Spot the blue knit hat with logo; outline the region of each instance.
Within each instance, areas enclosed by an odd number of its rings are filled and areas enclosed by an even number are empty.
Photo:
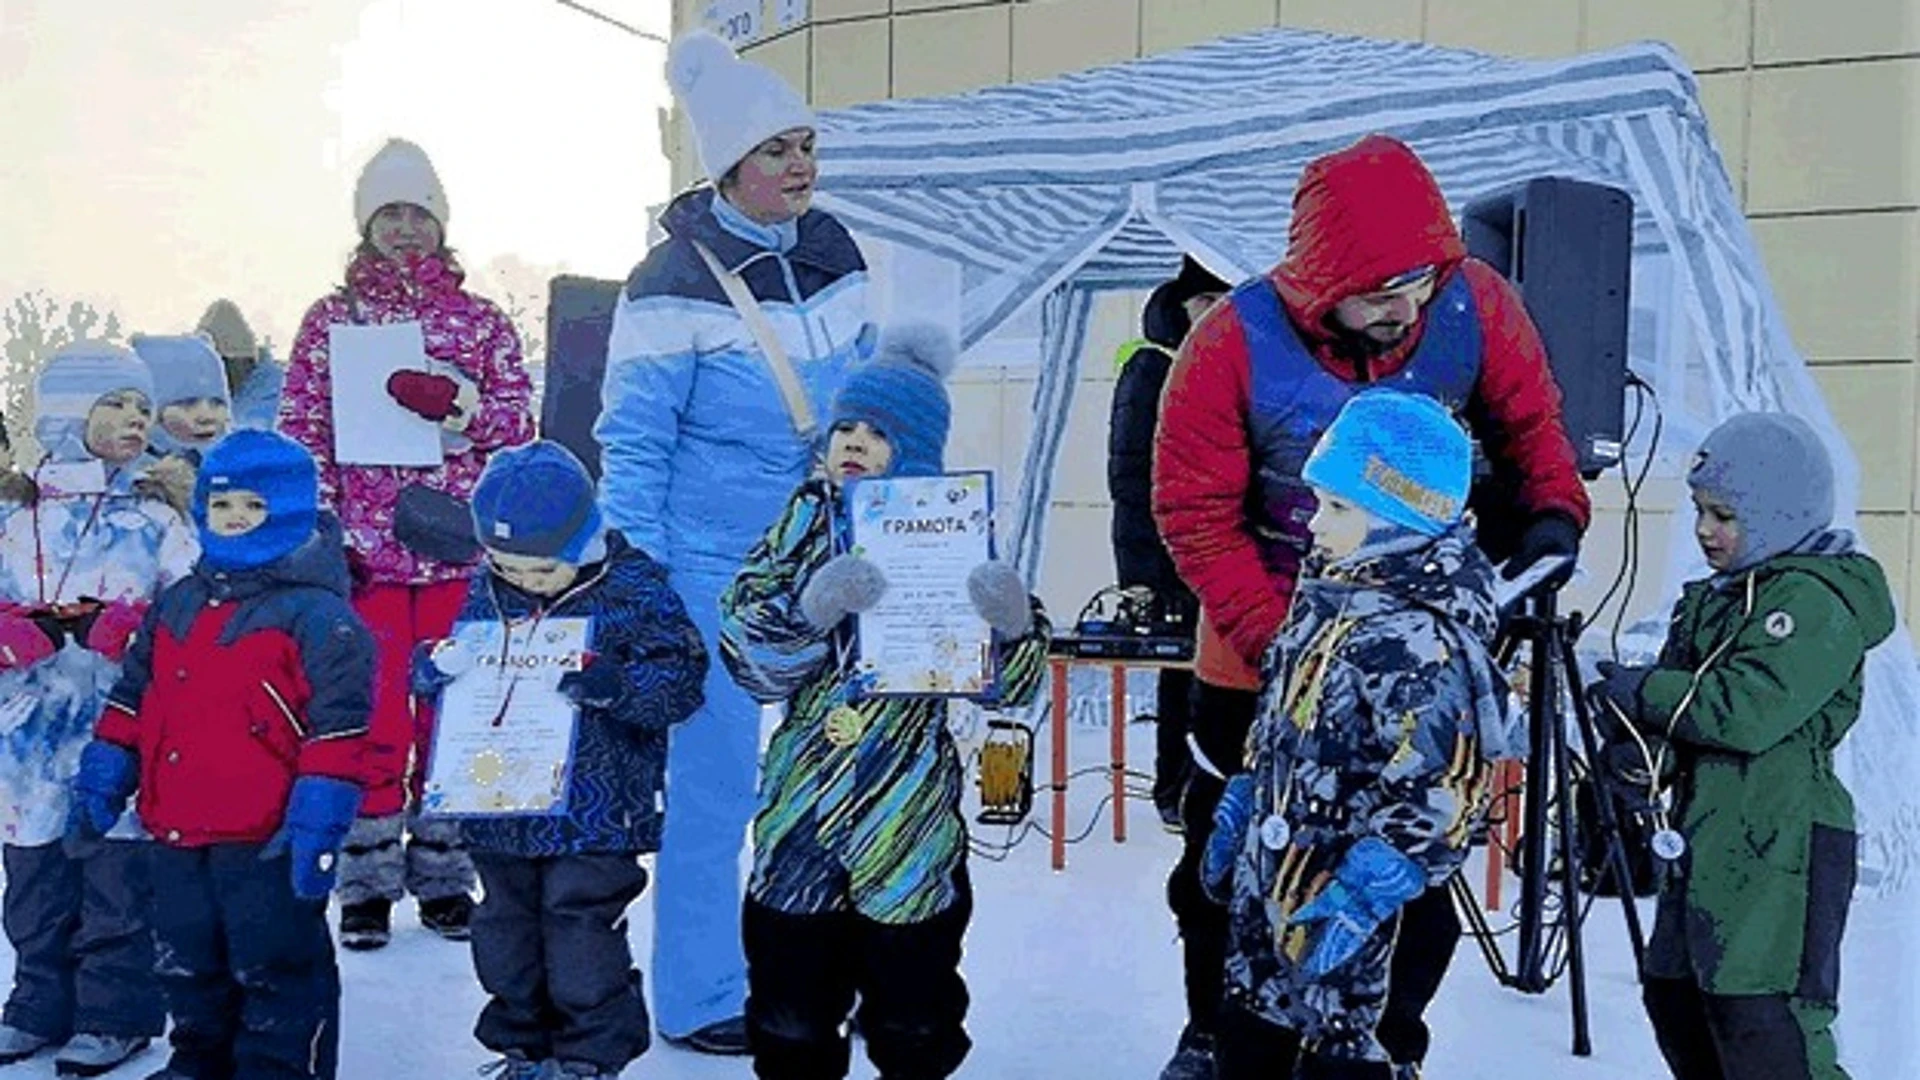
[[[1373,388],[1350,399],[1321,438],[1302,471],[1303,480],[1351,502],[1387,522],[1429,536],[1440,536],[1459,522],[1465,509],[1472,475],[1471,444],[1465,431],[1444,405],[1430,396]]]
[[[302,445],[273,431],[242,429],[227,435],[207,449],[198,474],[192,512],[199,530],[203,564],[218,570],[243,570],[264,566],[290,555],[313,536],[318,522],[317,468],[313,457]],[[267,519],[253,530],[237,536],[220,536],[208,529],[208,503],[215,494],[247,490],[261,496],[267,504]]]
[[[585,467],[573,453],[557,442],[542,440],[493,452],[478,482],[471,501],[476,537],[487,549],[512,554],[553,559],[577,565],[605,559],[605,524],[597,503],[594,482]]]
[[[935,323],[905,323],[883,330],[873,359],[850,374],[835,399],[831,419],[832,426],[864,421],[887,438],[893,454],[888,476],[928,476],[944,472],[944,451],[951,423],[951,405],[945,381],[957,362],[958,348],[951,334]]]

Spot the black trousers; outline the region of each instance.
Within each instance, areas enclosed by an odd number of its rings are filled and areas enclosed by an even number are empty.
[[[1181,937],[1189,1030],[1211,1035],[1220,1004],[1227,938],[1227,910],[1209,899],[1202,889],[1199,867],[1213,829],[1213,814],[1225,785],[1197,761],[1192,767],[1181,799],[1182,851],[1167,883],[1167,898]],[[1241,770],[1246,739],[1254,718],[1258,694],[1195,681],[1189,722],[1195,742],[1213,767],[1230,776]]]
[[[0,918],[16,956],[14,983],[4,1009],[4,1023],[50,1040],[62,1041],[75,1032],[128,1036],[158,1036],[164,1028],[166,1007],[153,974],[154,950],[149,924],[148,843],[118,840],[98,842],[84,858],[71,858],[59,842],[28,847],[5,845],[0,850],[6,876]]]
[[[222,844],[201,848],[153,847],[154,931],[159,957],[157,971],[173,1021],[171,1070],[194,1080],[333,1080],[337,1071],[341,986],[323,900],[302,900],[292,893],[289,857],[261,860],[259,844]]]
[[[1814,1006],[1785,995],[1728,996],[1710,995],[1690,980],[1648,978],[1643,985],[1643,998],[1662,1055],[1677,1080],[1820,1080],[1843,1075],[1828,1054],[1817,1070],[1810,1056],[1810,1034],[1823,1037],[1834,1013],[1831,1006]]]
[[[1214,1043],[1214,1080],[1392,1080],[1392,1066],[1385,1062],[1373,1062],[1323,1057],[1303,1049],[1297,1033],[1269,1023],[1230,1000],[1221,1006]]]
[[[1155,805],[1162,813],[1179,812],[1185,787],[1193,767],[1186,741],[1193,707],[1194,677],[1187,669],[1161,669],[1156,676],[1156,719],[1154,773],[1152,792]]]
[[[644,891],[648,876],[633,854],[588,854],[533,859],[476,851],[470,853],[485,893],[471,921],[473,961],[479,980],[491,997],[475,1025],[475,1036],[485,1047],[503,1054],[516,1050],[535,1062],[550,1059],[587,1063],[616,1074],[650,1046],[651,1024],[639,972],[634,967],[626,933],[626,910]]]
[[[1228,930],[1226,908],[1212,902],[1201,888],[1199,867],[1212,830],[1212,816],[1224,788],[1224,783],[1196,764],[1181,803],[1184,828],[1182,853],[1168,881],[1168,899],[1181,935],[1189,1029],[1211,1034],[1220,1005]],[[1391,982],[1376,1035],[1394,1062],[1415,1063],[1424,1060],[1431,1038],[1423,1017],[1444,979],[1463,931],[1446,887],[1431,888],[1405,906],[1390,965]],[[1229,775],[1240,770],[1246,740],[1257,706],[1257,694],[1198,682],[1195,687],[1193,718],[1194,740],[1213,765]]]
[[[742,921],[748,969],[747,1023],[756,1076],[762,1080],[839,1080],[847,1075],[851,1055],[845,1025],[859,998],[857,1022],[869,1056],[881,1080],[942,1080],[956,1071],[972,1047],[963,1025],[970,999],[959,969],[963,938],[973,910],[970,888],[962,868],[958,902],[923,922],[899,925],[882,924],[851,912],[804,915],[785,914],[747,899]]]

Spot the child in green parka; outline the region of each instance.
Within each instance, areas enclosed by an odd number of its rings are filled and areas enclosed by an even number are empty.
[[[1833,468],[1817,432],[1791,414],[1749,413],[1730,418],[1706,437],[1687,475],[1697,515],[1695,535],[1713,575],[1685,587],[1657,662],[1636,668],[1603,663],[1594,691],[1601,728],[1611,743],[1642,747],[1653,760],[1643,772],[1673,776],[1671,826],[1683,844],[1671,847],[1644,969],[1644,1000],[1662,1054],[1679,1080],[1731,1080],[1754,1077],[1844,1080],[1831,1028],[1837,1013],[1840,946],[1855,878],[1857,840],[1852,799],[1834,769],[1834,750],[1860,714],[1865,655],[1895,628],[1893,602],[1880,564],[1855,548],[1850,534],[1833,529]],[[1655,761],[1670,752],[1670,771]]]
[[[850,375],[834,403],[822,474],[802,484],[721,599],[723,659],[735,680],[760,702],[785,704],[785,715],[765,751],[742,931],[749,976],[746,1021],[756,1077],[767,1080],[845,1077],[850,1062],[846,1026],[858,994],[860,1031],[880,1075],[938,1079],[954,1073],[972,1046],[963,1026],[969,998],[958,967],[972,904],[966,864],[969,837],[960,806],[964,767],[947,727],[947,703],[940,697],[862,697],[853,682],[853,615],[873,607],[889,588],[879,568],[848,547],[842,486],[853,478],[939,475],[951,416],[944,380],[956,353],[952,340],[931,327],[902,327],[883,335],[875,359]],[[969,602],[994,633],[998,703],[1015,707],[1032,700],[1043,676],[1049,632],[1043,610],[1010,564],[986,560],[968,572]]]

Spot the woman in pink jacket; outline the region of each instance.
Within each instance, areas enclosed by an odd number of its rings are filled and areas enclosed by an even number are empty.
[[[361,239],[346,270],[345,283],[307,310],[290,356],[279,429],[308,448],[319,462],[322,500],[342,519],[354,579],[353,605],[374,633],[379,649],[369,751],[376,755],[379,780],[367,787],[360,818],[348,838],[340,871],[341,943],[351,949],[379,948],[388,941],[392,903],[409,891],[419,900],[421,924],[452,940],[466,939],[474,876],[454,823],[423,821],[407,812],[425,766],[432,714],[415,708],[408,694],[409,661],[416,643],[447,637],[462,602],[475,553],[469,532],[434,553],[409,532],[422,519],[463,520],[456,500],[468,499],[492,451],[532,439],[531,390],[516,329],[498,306],[461,288],[464,274],[445,244],[447,198],[427,156],[413,143],[393,139],[374,155],[359,177],[353,202]],[[340,464],[336,461],[329,348],[331,327],[418,322],[428,358],[427,369],[397,371],[385,389],[400,406],[440,425],[443,461],[429,468]]]

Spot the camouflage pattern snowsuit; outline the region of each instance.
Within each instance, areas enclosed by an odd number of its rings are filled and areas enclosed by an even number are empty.
[[[1225,989],[1229,1003],[1301,1036],[1304,1048],[1323,1058],[1386,1061],[1373,1033],[1385,998],[1397,920],[1386,920],[1350,961],[1316,981],[1301,968],[1318,927],[1288,927],[1287,919],[1321,892],[1354,842],[1377,835],[1424,869],[1430,885],[1442,883],[1460,863],[1489,798],[1490,762],[1522,751],[1507,681],[1488,653],[1496,626],[1491,567],[1464,525],[1431,542],[1364,551],[1301,581],[1288,621],[1263,660],[1263,699],[1247,749],[1256,794],[1250,829],[1235,863]],[[1264,825],[1276,812],[1288,828]]]

